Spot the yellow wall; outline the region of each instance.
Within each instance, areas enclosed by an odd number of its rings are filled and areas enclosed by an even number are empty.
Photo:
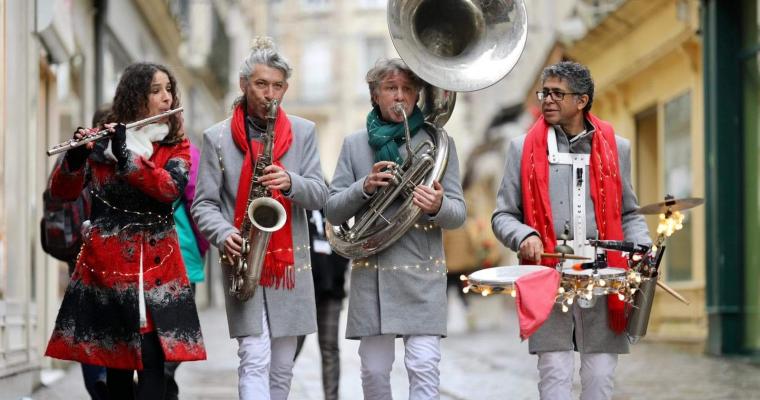
[[[689,2],[681,9],[675,0],[652,0],[647,2],[629,1],[579,41],[568,47],[567,52],[570,57],[588,66],[596,82],[596,94],[592,111],[602,118],[612,122],[618,134],[632,140],[633,182],[647,187],[635,187],[642,205],[656,201],[661,201],[664,195],[663,169],[664,127],[664,104],[686,92],[691,91],[692,179],[693,196],[704,197],[703,104],[701,44],[696,33],[698,26],[697,2]],[[707,332],[705,309],[704,207],[688,211],[693,216],[692,249],[692,281],[670,284],[692,302],[690,306],[683,305],[662,291],[658,291],[648,331],[648,338],[703,343]],[[641,151],[654,150],[659,154],[639,154],[636,145],[636,115],[653,107],[657,111],[656,136],[658,142]],[[652,233],[656,225],[656,216],[647,219]],[[638,159],[655,165],[635,165]],[[640,170],[648,176],[634,176]]]

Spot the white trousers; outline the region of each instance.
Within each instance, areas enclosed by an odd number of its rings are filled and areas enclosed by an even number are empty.
[[[439,399],[439,377],[440,373],[438,367],[441,358],[440,347],[440,336],[407,335],[403,337],[405,348],[405,364],[409,381],[409,400],[420,400]],[[365,400],[392,400],[392,394],[390,380],[390,374],[395,357],[395,343],[396,335],[392,334],[364,337],[361,340],[358,352],[361,360],[361,370],[362,386]]]
[[[239,379],[238,388],[240,400],[286,400],[289,394],[292,377],[297,340],[297,336],[291,336],[271,339],[265,310],[262,314],[263,322],[263,331],[261,335],[241,337],[237,338],[239,345],[238,354],[240,361],[238,371]]]
[[[574,371],[575,351],[559,351],[557,352],[544,352],[538,353],[538,368],[540,381],[538,387],[541,400],[572,400],[572,384]],[[618,354],[608,353],[580,353],[581,365],[580,369],[581,387],[581,400],[608,400],[612,398],[614,382],[614,373],[618,359]]]

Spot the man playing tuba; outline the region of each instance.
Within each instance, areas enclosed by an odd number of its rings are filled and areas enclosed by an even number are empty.
[[[218,123],[205,130],[195,199],[192,208],[192,214],[200,230],[223,254],[222,267],[227,275],[234,275],[232,263],[240,259],[244,240],[240,233],[250,200],[251,185],[263,185],[284,208],[286,216],[284,226],[272,233],[265,251],[259,286],[250,300],[242,301],[229,293],[225,299],[230,336],[237,339],[239,344],[239,399],[286,399],[289,393],[297,341],[297,336],[316,332],[315,300],[310,264],[309,240],[306,210],[318,210],[324,205],[327,195],[316,144],[315,123],[286,113],[280,106],[272,119],[272,101],[280,102],[287,90],[291,67],[275,49],[270,38],[257,38],[250,53],[241,62],[239,82],[242,95],[234,103],[232,117]],[[263,147],[262,137],[267,138],[273,124],[274,137],[271,150],[271,164],[263,169],[263,175],[255,176],[254,169]],[[230,289],[230,279],[224,279],[225,291]]]
[[[413,189],[413,207],[419,207],[423,212],[417,223],[390,246],[374,254],[353,260],[346,337],[361,340],[359,350],[364,399],[391,399],[390,373],[394,357],[395,338],[403,337],[406,352],[405,361],[410,383],[410,400],[439,398],[440,338],[446,334],[446,267],[443,250],[441,229],[455,229],[463,224],[466,212],[459,176],[458,160],[453,140],[449,138],[448,167],[441,182],[434,181],[431,187],[420,185]],[[404,115],[399,108],[399,103],[408,117],[412,149],[429,135],[422,132],[423,114],[416,105],[423,83],[400,59],[381,60],[366,74],[373,107],[367,117],[366,128],[345,138],[330,188],[330,197],[325,208],[326,218],[334,225],[339,225],[353,218],[361,218],[372,198],[388,186],[393,175],[386,168],[396,165],[401,165],[406,157]],[[393,206],[398,206],[400,199],[396,199]]]

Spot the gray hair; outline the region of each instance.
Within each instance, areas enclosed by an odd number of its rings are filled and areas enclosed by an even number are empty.
[[[569,88],[573,93],[587,94],[590,99],[582,111],[589,112],[592,106],[594,94],[594,81],[588,68],[580,63],[568,61],[563,61],[546,67],[543,71],[541,79],[543,83],[549,78],[558,78],[564,80],[568,83]]]
[[[268,37],[260,36],[253,39],[250,52],[243,60],[240,66],[239,75],[241,79],[247,80],[253,73],[257,64],[265,65],[283,72],[286,82],[291,75],[292,69],[285,57],[278,53],[275,47],[273,40]]]
[[[405,73],[413,83],[417,91],[421,90],[424,85],[424,81],[420,78],[399,58],[386,59],[384,58],[378,60],[373,68],[368,71],[366,77],[366,82],[368,83],[371,101],[373,106],[377,105],[374,101],[374,96],[379,87],[381,82],[389,75],[396,73]]]

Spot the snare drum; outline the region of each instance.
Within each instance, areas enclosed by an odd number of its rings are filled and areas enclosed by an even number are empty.
[[[480,270],[473,273],[467,277],[468,285],[465,289],[465,292],[471,291],[476,293],[480,293],[484,296],[501,293],[513,295],[513,297],[517,295],[515,281],[522,276],[541,270],[548,267],[535,265],[518,265],[516,266],[508,266],[494,267]]]
[[[597,296],[605,295],[611,292],[616,292],[620,289],[626,287],[626,272],[624,269],[611,267],[595,270],[591,269],[581,270],[577,270],[569,268],[562,270],[562,280],[561,286],[564,291],[566,297],[569,295],[578,297],[579,305],[584,308],[588,308],[593,307]]]

